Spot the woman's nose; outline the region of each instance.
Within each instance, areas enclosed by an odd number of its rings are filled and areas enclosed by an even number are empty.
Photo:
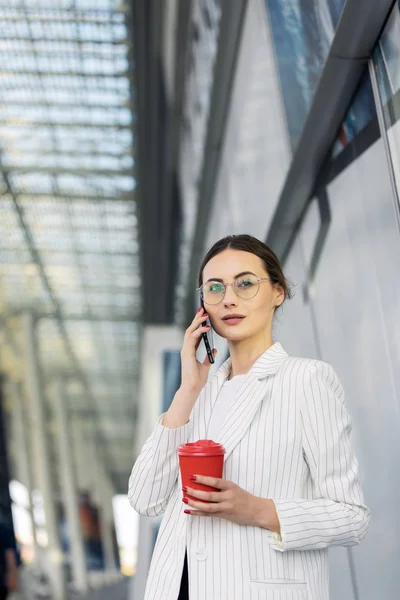
[[[230,285],[226,286],[226,287],[224,299],[224,304],[225,306],[229,306],[236,305],[237,303],[237,297],[234,291],[233,286]]]

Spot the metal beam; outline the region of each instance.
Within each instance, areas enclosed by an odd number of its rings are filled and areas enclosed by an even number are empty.
[[[109,26],[113,24],[121,24],[120,20],[113,19],[116,15],[116,11],[89,11],[85,12],[68,10],[61,14],[63,11],[57,9],[57,15],[49,11],[47,15],[45,11],[41,13],[37,10],[33,10],[19,11],[12,14],[12,12],[6,12],[3,8],[1,18],[3,22],[15,22],[19,23],[28,21],[32,23],[36,22],[57,23],[85,24],[87,23],[95,25],[104,25]],[[101,14],[104,18],[99,18]]]
[[[52,71],[40,70],[35,68],[31,70],[27,69],[0,69],[0,77],[9,76],[30,76],[41,77],[50,76],[86,78],[115,78],[119,79],[128,77],[128,73],[126,71],[114,72],[109,73],[102,71],[95,72],[73,71],[67,69],[65,70],[56,70]]]
[[[83,44],[106,46],[110,45],[117,46],[121,46],[123,45],[129,47],[132,43],[129,38],[122,38],[118,40],[104,40],[84,38],[55,38],[50,36],[48,37],[36,37],[32,39],[30,35],[26,36],[27,37],[21,36],[7,35],[7,30],[1,34],[0,49],[2,44],[4,41],[23,42],[38,44],[47,43],[74,44],[74,43],[82,45]]]
[[[109,310],[103,315],[91,314],[89,315],[84,313],[78,314],[72,314],[64,313],[63,318],[64,322],[86,322],[115,323],[134,323],[139,325],[139,310],[137,313],[115,314],[110,315]],[[19,309],[14,311],[10,311],[6,313],[2,313],[2,319],[6,320],[18,316],[29,308],[34,313],[36,320],[49,319],[56,319],[58,315],[54,312],[45,312],[35,311],[33,307],[26,307],[23,309]]]
[[[103,315],[98,315],[92,314],[89,316],[84,314],[80,315],[76,314],[64,314],[64,322],[90,322],[113,323],[133,323],[138,324],[139,312],[135,313],[123,314],[113,314],[111,315],[109,311]],[[56,314],[46,314],[42,313],[44,314],[39,314],[38,318],[47,319],[52,319],[56,318]]]
[[[158,101],[158,97],[154,92],[150,94],[150,87],[154,80],[154,54],[158,44],[153,38],[151,16],[152,1],[144,3],[140,0],[132,0],[132,12],[127,22],[134,44],[128,55],[134,78],[134,88],[138,91],[136,100],[138,117],[137,128],[137,142],[138,154],[137,158],[138,192],[138,206],[141,271],[144,276],[153,277],[155,270],[153,266],[154,260],[153,255],[155,251],[152,236],[148,237],[148,213],[155,215],[152,185],[157,185],[160,162],[158,159],[154,160],[154,153],[158,152],[159,145],[155,142],[151,143],[154,129],[159,130],[153,123],[152,114],[154,103]],[[146,313],[150,310],[151,298],[144,299],[144,321],[148,320]],[[152,180],[149,174],[152,170],[154,175]],[[143,289],[147,290],[149,286],[145,284]]]
[[[101,421],[103,417],[108,419],[111,418],[114,422],[123,420],[127,426],[134,426],[134,419],[135,409],[129,410],[125,408],[117,408],[113,407],[113,413],[107,411],[104,413],[103,409],[109,401],[110,395],[110,389],[107,389],[101,397],[97,405],[96,411],[89,407],[87,407],[86,396],[80,395],[70,394],[70,411],[81,418],[86,418],[91,421],[99,415]],[[119,404],[122,403],[132,407],[133,394],[131,389],[131,393],[122,394],[118,393],[114,398],[113,394],[113,401]],[[129,382],[131,388],[139,381],[133,380]],[[113,383],[112,378],[109,383]],[[128,417],[130,419],[128,423],[127,422]]]
[[[106,258],[108,256],[115,258],[121,257],[126,258],[133,257],[137,257],[137,252],[134,251],[112,252],[102,250],[98,251],[78,250],[74,252],[74,256],[94,257],[99,256]],[[21,247],[8,247],[2,250],[2,264],[16,264],[15,260],[21,250]],[[68,254],[70,250],[63,250],[56,247],[42,245],[39,250],[44,253],[50,252],[54,255],[61,254]],[[51,266],[57,266],[66,264],[70,265],[72,262],[64,263],[56,262],[58,263],[50,263]],[[12,254],[14,256],[8,257],[13,260],[7,261],[7,254]]]
[[[140,365],[137,363],[133,363],[131,371],[129,374],[119,374],[118,371],[114,370],[100,374],[96,371],[88,370],[88,378],[100,385],[104,387],[98,391],[98,399],[101,404],[105,400],[107,403],[107,398],[109,394],[109,390],[102,385],[105,381],[115,383],[115,395],[116,399],[129,398],[132,400],[132,383],[137,381],[138,377],[140,374]],[[78,391],[69,395],[75,400],[85,399],[85,393]],[[74,383],[79,382],[72,371],[68,372],[64,371],[65,375]],[[121,407],[111,405],[117,414]],[[86,406],[85,409],[92,409]],[[130,402],[127,406],[131,407]],[[117,385],[119,381],[121,385]],[[127,407],[123,407],[125,411]]]
[[[206,141],[204,146],[202,170],[199,179],[199,189],[197,201],[197,214],[195,230],[193,238],[185,304],[185,320],[188,324],[193,318],[193,291],[197,286],[197,271],[200,264],[204,249],[204,240],[210,216],[215,187],[222,151],[227,119],[229,111],[233,85],[242,32],[248,0],[238,0],[234,3],[230,0],[222,0],[221,4],[222,10],[218,48],[213,77],[213,85]]]
[[[100,196],[93,197],[82,194],[62,194],[58,195],[47,193],[38,193],[30,192],[28,193],[20,193],[17,198],[24,201],[32,200],[33,203],[40,199],[47,200],[51,200],[57,202],[86,202],[91,203],[114,202],[124,202],[122,203],[130,202],[135,203],[134,192],[130,192],[129,194],[123,194],[112,196]]]
[[[28,107],[33,107],[58,108],[67,110],[98,110],[117,111],[121,109],[129,109],[133,110],[133,102],[123,102],[119,104],[111,103],[93,104],[95,103],[86,102],[86,98],[82,99],[77,97],[76,102],[68,102],[60,101],[56,98],[52,99],[50,98],[41,100],[29,98],[25,100],[19,98],[15,99],[5,100],[4,90],[0,104],[6,107],[8,106],[25,108]]]
[[[59,463],[59,468],[62,484],[63,498],[68,525],[69,539],[71,550],[71,568],[76,589],[82,594],[86,594],[88,587],[88,575],[86,567],[86,560],[84,543],[79,512],[79,501],[77,483],[76,468],[71,451],[72,439],[70,414],[68,408],[68,398],[65,394],[65,382],[59,378],[54,385],[55,414],[58,433]]]
[[[118,130],[132,130],[132,124],[118,124],[94,123],[85,121],[73,123],[69,121],[36,121],[14,117],[15,118],[0,119],[0,126],[15,127],[32,127],[36,129],[43,127],[56,128],[56,127],[75,128],[93,128],[101,130],[107,130],[111,129]]]
[[[48,435],[46,402],[41,379],[41,367],[38,356],[35,324],[32,315],[27,314],[23,316],[22,325],[26,390],[29,398],[28,404],[30,416],[29,426],[32,433],[32,445],[31,450],[35,449],[35,458],[39,480],[39,485],[43,500],[46,522],[46,529],[49,540],[49,553],[52,588],[54,600],[67,600],[67,584],[62,561],[62,549],[55,497],[56,486],[51,465],[52,449],[51,444],[52,438]]]
[[[27,62],[31,60],[32,56],[32,50],[35,50],[38,60],[45,56],[48,60],[54,58],[54,52],[58,52],[60,57],[66,60],[70,59],[77,60],[87,59],[100,60],[102,65],[108,63],[114,67],[116,59],[125,58],[126,48],[122,48],[123,52],[119,50],[118,53],[112,53],[113,46],[110,45],[111,52],[107,54],[99,47],[97,51],[92,48],[83,48],[81,43],[77,42],[75,47],[71,48],[65,48],[57,44],[57,48],[44,49],[29,41],[30,52],[26,49],[22,49],[13,45],[12,49],[9,47],[2,48],[0,40],[0,52],[1,64],[7,63],[10,67],[10,57],[19,61],[23,61]],[[10,71],[17,72],[13,69],[9,69]],[[90,46],[89,41],[87,46]]]
[[[18,90],[19,93],[29,93],[33,90],[38,90],[42,91],[43,87],[43,82],[38,78],[27,79],[21,76],[21,79],[16,82],[8,81],[7,84],[9,90]],[[120,96],[125,99],[128,98],[125,91],[120,91],[115,88],[110,89],[108,86],[104,85],[102,78],[96,79],[87,79],[85,82],[85,88],[88,94],[95,92],[100,93],[109,94],[110,92],[115,96]],[[68,93],[79,93],[81,82],[77,79],[74,80],[74,84],[64,76],[59,78],[56,83],[56,90],[65,91]],[[49,92],[53,91],[52,88],[48,88]],[[31,72],[31,76],[36,73]],[[104,79],[107,76],[103,76]]]
[[[110,373],[104,372],[86,370],[85,372],[88,378],[95,379],[100,382],[105,381],[112,381],[125,383],[129,384],[133,381],[137,381],[137,375],[131,372],[130,373],[122,372],[114,372]],[[111,414],[114,414],[115,407],[111,406],[110,409]],[[73,379],[73,373],[69,376]],[[74,399],[77,396],[73,395]]]
[[[132,457],[132,448],[130,442],[132,442],[132,431],[123,434],[122,436],[120,431],[115,432],[111,431],[106,434],[106,438],[108,443],[112,442],[111,446],[120,445],[125,449],[127,454],[129,453]]]
[[[125,169],[110,169],[80,168],[53,166],[25,165],[13,164],[8,161],[4,161],[2,165],[14,174],[26,174],[31,173],[40,174],[63,175],[85,176],[98,175],[105,177],[110,177],[127,176],[132,177],[133,172],[133,168]]]
[[[37,158],[39,152],[41,157],[50,156],[75,158],[84,159],[88,157],[103,157],[107,159],[123,159],[128,156],[133,157],[133,151],[128,151],[125,153],[109,153],[102,151],[94,151],[90,149],[85,149],[84,147],[75,151],[66,151],[59,148],[46,148],[44,145],[40,144],[34,148],[32,147],[11,145],[3,145],[3,151],[11,156],[18,153],[23,153],[24,157]]]
[[[84,221],[74,222],[72,227],[70,227],[60,220],[55,226],[46,222],[46,233],[63,235],[71,233],[73,235],[77,232],[84,232],[99,233],[103,235],[103,239],[106,244],[111,237],[123,234],[131,236],[135,231],[135,224],[130,221],[128,217],[124,213],[123,218],[118,227],[114,221],[110,235],[104,235],[104,223],[100,221],[96,222],[85,223]],[[116,284],[113,280],[112,285],[112,290],[116,292],[131,291],[135,288],[134,282],[128,285],[121,284]],[[92,289],[109,291],[110,286],[104,286],[101,284],[98,286],[91,286]],[[81,214],[83,217],[89,214],[82,209]],[[129,273],[130,279],[134,277],[134,273]],[[104,255],[109,256],[109,252],[105,250]],[[89,216],[92,218],[92,211]],[[85,254],[85,250],[80,251]],[[111,216],[112,212],[107,214]],[[41,233],[44,230],[40,229]]]
[[[134,128],[137,133],[137,162],[134,167],[137,178],[138,218],[140,246],[141,273],[144,280],[143,319],[145,323],[170,323],[173,318],[174,281],[177,271],[177,261],[180,219],[179,192],[176,178],[177,168],[175,152],[176,143],[171,130],[180,125],[175,119],[175,101],[167,96],[166,91],[164,72],[162,40],[165,34],[163,13],[166,8],[164,0],[132,0],[132,13],[127,20],[135,47],[129,55],[134,81],[137,121]],[[158,294],[152,293],[154,279],[162,277],[159,288],[163,292]],[[190,0],[184,0],[185,8],[184,13],[189,15],[191,4]],[[180,59],[184,59],[186,38],[183,38]],[[182,2],[178,0],[176,14],[181,15]],[[175,36],[179,36],[181,31],[179,22]]]
[[[173,93],[174,95],[174,102],[171,129],[171,145],[170,160],[171,168],[175,168],[178,172],[178,166],[180,153],[181,131],[181,123],[184,104],[188,54],[191,39],[192,23],[193,0],[178,0],[177,17],[177,32],[175,44],[175,58],[176,64]]]
[[[92,250],[78,250],[75,252],[74,250],[74,256],[83,256],[87,257],[96,256],[102,256],[106,257],[109,256],[113,258],[116,257],[122,257],[126,258],[133,257],[137,257],[137,252],[133,251],[117,251],[115,252],[103,250],[96,251]],[[55,248],[49,245],[47,248],[45,244],[39,248],[40,252],[53,252],[54,254],[59,253],[63,254],[68,253],[68,250],[64,250],[57,247]],[[3,252],[12,252],[17,253],[21,251],[21,247],[16,247],[12,248],[8,247],[3,250]]]
[[[267,243],[283,261],[287,256],[308,203],[313,194],[319,174],[328,156],[355,92],[368,63],[368,59],[378,40],[388,16],[394,4],[393,0],[347,0],[340,20],[305,124],[296,150],[267,237]]]

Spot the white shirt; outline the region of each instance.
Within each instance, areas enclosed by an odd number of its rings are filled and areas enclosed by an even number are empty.
[[[219,442],[218,437],[224,421],[229,409],[237,394],[247,374],[237,375],[230,380],[226,380],[221,389],[217,397],[210,419],[207,432],[207,439]]]

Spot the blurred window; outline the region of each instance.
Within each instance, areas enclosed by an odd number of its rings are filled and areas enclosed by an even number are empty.
[[[391,157],[398,189],[400,189],[400,70],[400,0],[398,0],[395,5],[374,53],[373,57],[378,80],[380,97],[383,108],[384,121],[388,134],[388,139]]]
[[[332,158],[336,158],[340,154],[347,148],[347,154],[351,155],[350,160],[354,160],[357,156],[374,142],[379,136],[379,131],[376,114],[375,103],[368,69],[367,67],[361,80],[351,104],[347,112],[339,131],[337,140],[333,148],[332,154]]]
[[[337,24],[344,5],[344,0],[266,0],[270,20],[287,119],[292,149],[295,149],[315,92],[320,75],[327,57]]]

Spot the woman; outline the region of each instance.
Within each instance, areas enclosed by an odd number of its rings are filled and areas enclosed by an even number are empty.
[[[133,468],[129,484],[130,503],[139,513],[149,516],[165,513],[154,552],[144,600],[328,600],[327,548],[332,545],[348,546],[359,543],[366,534],[369,520],[358,478],[358,468],[349,443],[350,421],[344,403],[343,389],[332,367],[317,360],[290,357],[272,338],[273,316],[290,292],[277,257],[266,245],[251,236],[240,235],[223,238],[209,250],[201,266],[199,277],[200,292],[213,327],[228,343],[230,357],[207,383],[210,363],[207,358],[200,364],[196,359],[196,351],[206,327],[207,314],[200,308],[185,334],[181,357],[181,384],[168,411],[160,417],[152,434],[145,444]],[[188,487],[187,494],[197,499],[183,505],[177,451],[180,444],[208,437],[222,444],[226,450],[223,479],[210,479],[193,472],[193,480],[214,487],[216,492],[200,492]]]

